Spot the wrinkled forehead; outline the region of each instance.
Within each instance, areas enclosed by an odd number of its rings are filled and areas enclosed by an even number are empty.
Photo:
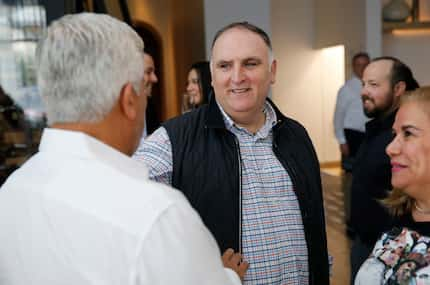
[[[211,60],[231,60],[236,58],[243,59],[241,58],[257,57],[268,60],[268,58],[271,52],[269,48],[260,35],[244,28],[236,27],[226,31],[220,35],[214,44],[211,53]]]

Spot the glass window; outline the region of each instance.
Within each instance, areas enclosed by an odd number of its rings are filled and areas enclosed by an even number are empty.
[[[37,42],[46,28],[46,12],[44,7],[40,5],[37,0],[27,0],[13,1],[0,0],[0,185],[12,171],[18,167],[31,155],[37,150],[40,138],[41,130],[45,125],[44,108],[38,92],[36,80],[35,53]]]

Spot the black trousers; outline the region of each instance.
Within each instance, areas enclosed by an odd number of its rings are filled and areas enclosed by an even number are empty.
[[[346,157],[347,156],[342,156],[342,167],[345,172],[342,178],[342,187],[344,194],[345,220],[347,227],[347,234],[351,239],[354,234],[353,230],[350,226],[350,220],[351,198],[351,192],[352,172],[354,161],[359,148],[365,136],[366,135],[362,132],[350,129],[344,129],[345,138],[349,147],[350,155]],[[357,258],[353,259],[356,260]]]

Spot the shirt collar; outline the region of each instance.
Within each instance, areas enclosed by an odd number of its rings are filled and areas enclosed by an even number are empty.
[[[52,153],[59,156],[66,157],[73,156],[85,160],[92,160],[97,161],[116,169],[121,172],[139,179],[148,179],[148,171],[143,163],[134,160],[130,157],[122,153],[99,140],[82,132],[50,128],[46,128],[43,132],[39,147],[39,151],[42,152]]]
[[[263,107],[263,111],[265,114],[265,122],[263,126],[259,129],[255,135],[255,136],[262,137],[262,138],[267,137],[272,128],[277,122],[276,113],[272,106],[266,100]],[[217,102],[217,104],[221,112],[226,128],[230,131],[234,132],[234,130],[239,131],[244,131],[249,134],[250,134],[246,129],[236,125],[232,118],[225,112],[221,105]]]

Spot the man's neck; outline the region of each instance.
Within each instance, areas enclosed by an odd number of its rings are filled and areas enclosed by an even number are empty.
[[[50,126],[52,128],[64,130],[74,131],[81,132],[93,137],[97,137],[93,132],[93,130],[97,127],[90,127],[88,123],[55,123]]]
[[[127,155],[131,155],[129,150],[124,147],[120,140],[119,140],[114,136],[112,135],[110,130],[106,128],[104,123],[56,123],[51,125],[51,128],[54,128],[64,130],[74,131],[81,132],[96,139],[113,148]]]
[[[384,112],[382,113],[381,114],[378,118],[379,120],[383,120],[388,117],[395,112],[398,108],[399,107],[398,104],[393,104],[391,107]]]
[[[243,117],[237,116],[235,117],[231,116],[232,119],[237,126],[244,128],[251,133],[254,134],[258,132],[264,124],[266,119],[266,115],[264,111],[262,109],[262,111],[253,116],[249,116]]]

